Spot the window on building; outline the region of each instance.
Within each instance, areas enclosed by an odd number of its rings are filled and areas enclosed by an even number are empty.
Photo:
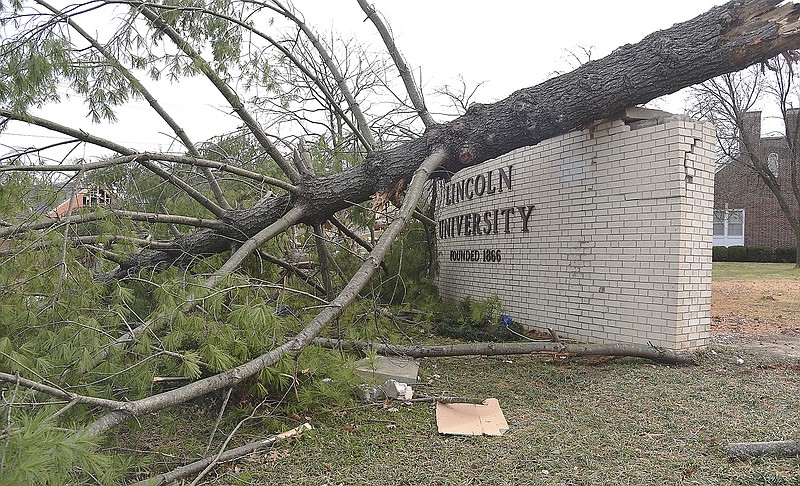
[[[770,171],[776,177],[778,177],[780,165],[779,157],[777,153],[770,153],[768,156],[768,167]]]
[[[713,220],[713,234],[715,238],[718,236],[725,236],[725,226],[724,219],[725,221],[724,211],[715,210]]]
[[[723,210],[714,210],[713,227],[713,238],[715,246],[723,246],[744,245],[744,226],[745,222],[744,215],[744,209],[725,209]]]

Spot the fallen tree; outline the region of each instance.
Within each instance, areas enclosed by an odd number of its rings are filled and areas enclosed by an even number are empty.
[[[739,70],[800,46],[800,31],[795,4],[786,4],[773,0],[732,1],[689,21],[650,35],[637,44],[621,47],[608,56],[536,86],[519,90],[500,102],[486,105],[475,104],[462,116],[450,122],[428,126],[424,135],[397,147],[370,150],[364,163],[345,171],[325,177],[298,176],[287,186],[288,193],[247,209],[219,211],[216,228],[173,239],[170,243],[172,249],[151,250],[132,255],[105,278],[121,278],[138,269],[185,263],[197,258],[228,251],[232,242],[245,242],[294,209],[288,223],[320,223],[353,204],[366,201],[374,194],[390,192],[402,181],[407,181],[418,166],[435,148],[442,148],[446,154],[440,168],[442,174],[456,172],[465,166],[477,164],[508,152],[590,124],[633,106],[725,73]],[[24,113],[0,108],[0,116],[40,126],[117,152],[133,161],[159,160],[159,154],[140,154],[119,144]],[[0,230],[1,238],[27,229],[23,226]],[[155,27],[164,26],[155,11],[148,14]],[[212,165],[192,159],[188,158],[184,163],[201,166]],[[272,157],[288,168],[289,163],[276,152]],[[202,62],[199,53],[188,52],[187,56]],[[181,36],[176,32],[170,36],[176,43],[181,42]],[[265,141],[265,147],[271,154],[277,150]],[[216,84],[219,80],[210,71],[207,76]],[[247,111],[233,103],[241,113]],[[292,175],[298,171],[286,168]],[[236,96],[220,88],[228,96]]]
[[[371,122],[352,91],[356,78],[294,10],[276,2],[224,2],[215,8],[130,1],[80,4],[60,9],[38,0],[35,8],[17,7],[3,12],[3,26],[18,18],[27,22],[1,40],[0,119],[5,123],[26,123],[69,138],[55,145],[90,145],[112,151],[113,155],[56,164],[31,163],[24,158],[53,146],[25,148],[4,159],[0,173],[72,173],[71,181],[114,185],[120,197],[100,210],[77,202],[81,194],[68,192],[66,209],[56,215],[3,213],[0,241],[11,265],[4,264],[8,318],[1,344],[3,364],[15,373],[0,374],[0,380],[80,404],[107,408],[107,413],[85,427],[86,436],[99,435],[124,422],[252,379],[267,369],[296,360],[317,335],[352,306],[415,211],[430,177],[447,177],[458,170],[615,115],[626,108],[800,47],[799,5],[771,0],[734,1],[613,52],[572,72],[519,91],[494,104],[472,105],[463,115],[447,123],[434,122],[406,69],[400,68],[410,105],[425,125],[424,133],[410,137],[413,127],[384,113]],[[29,113],[31,108],[56,99],[58,82],[67,82],[75,94],[86,99],[95,118],[114,119],[114,107],[133,97],[143,98],[174,134],[181,153],[140,152],[124,144]],[[238,133],[204,145],[195,144],[137,76],[147,66],[157,74],[203,76],[225,98],[243,126]],[[355,224],[349,209],[372,198],[375,212],[393,202],[401,208],[375,245],[359,241],[370,253],[346,274],[331,255],[324,226],[328,220]],[[116,377],[142,370],[155,361],[195,380],[185,386],[147,396],[142,383]],[[274,289],[282,296],[293,291],[326,302],[319,313],[286,325],[273,318],[278,311]],[[101,42],[80,24],[82,17],[121,5],[130,7],[111,38]],[[231,89],[240,79],[261,80],[265,72],[290,83],[287,93],[245,102],[250,92]],[[290,255],[301,250],[292,231],[303,224],[312,229],[319,280]],[[251,20],[264,12],[285,19],[294,30],[286,43],[274,38]],[[322,135],[304,127],[313,143],[277,132],[284,120],[325,126]],[[296,289],[265,279],[272,264],[280,265],[281,271],[300,276],[309,286]],[[26,339],[63,355],[55,364],[33,355]],[[406,139],[377,136],[376,122],[389,118]],[[386,30],[367,2],[358,3],[383,34]],[[91,394],[127,397],[132,387],[138,399],[93,399]],[[259,49],[243,49],[243,37],[260,42]],[[391,57],[401,59],[393,43],[387,42]],[[321,122],[309,115],[318,108],[325,113]],[[276,52],[277,60],[258,57],[264,52]],[[334,278],[338,275],[343,285],[337,295]],[[344,238],[356,240],[356,232],[343,232]],[[38,178],[29,184],[56,184]]]

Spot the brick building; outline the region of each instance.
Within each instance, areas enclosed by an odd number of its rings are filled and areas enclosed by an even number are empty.
[[[741,161],[732,161],[719,170],[715,175],[714,196],[714,245],[728,246],[737,245],[780,247],[796,246],[795,235],[775,196],[760,178]],[[784,136],[761,137],[761,112],[747,112],[744,121],[745,129],[759,141],[755,149],[760,156],[767,160],[770,168],[777,175],[782,187],[790,188],[790,152]],[[795,109],[789,112],[790,121],[798,116],[799,110]],[[788,188],[788,197],[791,204],[794,200]],[[798,204],[793,204],[796,213]]]

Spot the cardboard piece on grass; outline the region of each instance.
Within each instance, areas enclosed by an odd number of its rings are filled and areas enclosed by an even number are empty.
[[[365,380],[376,380],[381,383],[391,379],[401,383],[412,384],[417,383],[419,367],[419,362],[415,360],[398,357],[389,357],[379,356],[373,361],[367,359],[363,359],[356,362],[355,372]]]
[[[436,416],[438,432],[442,434],[459,435],[478,435],[501,436],[509,429],[508,424],[496,398],[487,398],[482,405],[463,403],[448,403],[436,402]]]

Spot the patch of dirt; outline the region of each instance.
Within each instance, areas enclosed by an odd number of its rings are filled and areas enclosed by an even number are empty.
[[[786,357],[800,357],[800,282],[783,280],[752,280],[748,281],[734,281],[712,282],[712,343],[728,346],[739,347],[750,351],[771,354]]]

